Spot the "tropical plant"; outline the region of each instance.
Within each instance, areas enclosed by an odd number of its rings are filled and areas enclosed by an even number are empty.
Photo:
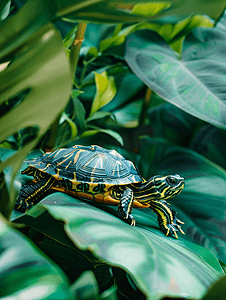
[[[1,298],[42,299],[150,299],[224,299],[226,294],[225,282],[226,258],[225,230],[226,192],[225,135],[226,28],[225,1],[219,0],[214,2],[196,1],[128,1],[26,0],[3,0],[0,4],[0,95],[1,114],[0,119],[0,168],[1,188],[0,251]],[[185,235],[179,234],[179,239],[165,236],[157,225],[155,216],[150,209],[133,209],[138,226],[132,227],[117,218],[117,208],[73,198],[63,193],[51,193],[24,215],[13,209],[20,187],[31,179],[20,174],[25,167],[24,158],[36,157],[60,147],[69,147],[75,144],[89,145],[94,144],[115,149],[134,162],[145,179],[157,174],[179,174],[187,179],[183,193],[171,200],[171,204],[184,224]]]

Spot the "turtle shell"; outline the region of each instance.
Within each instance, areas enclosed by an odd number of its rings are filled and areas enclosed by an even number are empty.
[[[99,146],[94,145],[90,146],[84,146],[76,145],[72,147],[60,149],[50,153],[47,153],[40,157],[25,161],[31,166],[41,171],[51,175],[57,179],[65,179],[70,181],[73,183],[79,182],[96,183],[101,183],[113,185],[124,185],[142,181],[142,177],[138,174],[140,173],[131,161],[127,160],[116,151],[114,150],[108,150]]]

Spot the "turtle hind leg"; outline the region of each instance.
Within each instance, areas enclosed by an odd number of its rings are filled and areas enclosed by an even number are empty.
[[[21,212],[25,212],[29,209],[35,204],[39,202],[41,200],[41,196],[55,183],[56,179],[55,179],[51,176],[49,176],[49,177],[41,179],[41,180],[37,182],[33,182],[29,184],[24,185],[21,189],[17,198],[15,206],[15,209]]]
[[[118,212],[118,217],[128,223],[132,226],[135,226],[135,220],[133,216],[131,214],[133,207],[133,203],[134,197],[133,192],[130,188],[126,188],[123,192],[121,196],[121,199],[118,207],[117,214]]]

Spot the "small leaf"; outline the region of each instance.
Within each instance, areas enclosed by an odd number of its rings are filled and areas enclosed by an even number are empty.
[[[94,128],[96,129],[88,130],[84,132],[80,135],[80,138],[89,137],[94,135],[98,133],[105,133],[111,136],[117,140],[123,147],[124,143],[123,140],[121,136],[121,135],[114,131],[109,129],[103,129],[92,126],[92,128]]]
[[[82,93],[84,92],[79,90],[74,89],[73,91],[72,89],[72,97],[76,98],[77,97]]]
[[[75,27],[67,33],[68,34],[64,37],[63,42],[63,46],[67,49],[69,49],[73,43],[74,39],[75,39],[75,35],[77,30],[77,26]]]
[[[74,114],[73,119],[75,122],[79,127],[81,131],[84,131],[86,127],[85,121],[85,117],[86,113],[85,109],[81,101],[77,98],[75,98],[73,97],[72,99],[74,107],[74,111],[73,112]]]
[[[91,116],[91,117],[86,120],[88,122],[99,119],[107,117],[114,116],[114,114],[110,112],[102,111],[98,111]]]
[[[113,76],[108,77],[107,73],[105,70],[103,73],[99,74],[95,72],[96,92],[92,105],[90,115],[90,117],[98,110],[105,105],[111,101],[114,97],[116,93],[116,88],[114,78]]]
[[[99,290],[97,281],[92,271],[85,271],[75,282],[71,287],[70,289],[73,295],[75,295],[75,299],[80,299],[89,300],[93,299],[94,300],[99,300]]]
[[[64,122],[64,121],[68,122],[69,126],[70,124],[71,132],[71,138],[73,138],[77,136],[78,132],[76,124],[71,120],[65,112],[63,112],[60,120],[60,124]]]
[[[159,13],[163,10],[171,6],[172,5],[168,2],[164,3],[139,3],[134,6],[132,10],[133,15],[134,14],[146,16],[153,16]]]
[[[108,129],[98,129],[99,132],[102,132],[107,134],[111,136],[115,139],[123,146],[124,144],[123,139],[120,134],[112,130]]]

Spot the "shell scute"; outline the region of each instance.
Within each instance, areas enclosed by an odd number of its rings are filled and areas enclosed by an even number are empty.
[[[128,184],[143,181],[137,169],[131,161],[127,160],[116,151],[114,150],[109,150],[96,145],[84,146],[76,145],[70,148],[63,148],[50,153],[46,153],[42,156],[31,160],[26,161],[29,165],[39,170],[49,174],[58,179],[59,178],[70,180],[72,182],[88,182],[89,184],[96,183],[102,183],[114,185]]]

